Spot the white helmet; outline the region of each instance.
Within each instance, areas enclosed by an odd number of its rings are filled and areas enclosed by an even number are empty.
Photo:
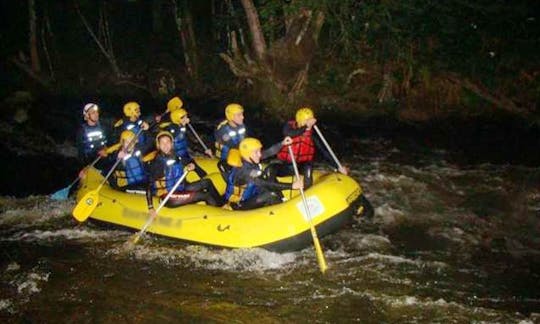
[[[89,111],[93,109],[94,109],[98,110],[99,108],[97,104],[91,103],[89,103],[85,105],[83,109],[83,116],[86,116]]]

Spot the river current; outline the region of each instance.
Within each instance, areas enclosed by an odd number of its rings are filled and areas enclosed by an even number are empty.
[[[133,232],[118,228],[106,228],[90,222],[79,224],[69,216],[76,200],[52,201],[46,193],[17,198],[7,195],[0,198],[0,319],[4,322],[91,323],[131,322],[322,323],[358,322],[363,323],[403,323],[430,322],[453,323],[483,322],[490,323],[538,323],[540,319],[540,167],[515,164],[456,163],[452,153],[442,150],[404,150],[387,138],[356,139],[354,148],[340,158],[350,167],[352,175],[362,186],[374,209],[373,219],[358,219],[353,226],[320,240],[330,269],[324,276],[320,274],[313,247],[295,252],[280,254],[258,249],[228,250],[188,244],[148,235],[130,252],[122,248]]]

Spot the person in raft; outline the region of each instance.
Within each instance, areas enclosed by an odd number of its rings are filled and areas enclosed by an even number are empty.
[[[242,106],[236,103],[231,103],[225,107],[225,113],[226,119],[219,123],[214,133],[215,143],[216,155],[225,166],[226,164],[227,156],[231,148],[238,148],[239,143],[247,136],[246,132],[246,128],[244,124],[244,110]]]
[[[190,121],[187,111],[182,108],[174,108],[170,114],[170,122],[164,122],[159,125],[160,130],[170,132],[174,138],[173,143],[175,153],[187,164],[193,163],[195,168],[194,170],[201,179],[206,176],[206,172],[197,164],[191,156],[188,149],[187,126]],[[208,148],[205,152],[208,156],[213,157],[212,151]]]
[[[129,130],[121,132],[120,140],[120,144],[117,155],[117,159],[120,159],[121,161],[116,168],[110,181],[112,187],[119,190],[145,190],[147,185],[147,174],[145,168],[145,163],[151,159],[150,154],[144,158],[137,142],[136,134]]]
[[[282,146],[290,145],[292,141],[291,138],[286,138],[281,142],[274,145],[265,151],[261,151],[262,145],[258,139],[249,137],[241,141],[239,145],[239,153],[241,157],[241,163],[236,163],[229,160],[229,164],[236,164],[228,175],[225,197],[228,201],[229,206],[233,209],[240,210],[246,210],[274,204],[282,202],[283,198],[281,191],[292,189],[296,190],[303,188],[303,179],[296,179],[291,183],[283,183],[279,182],[274,178],[265,177],[265,173],[260,164],[261,160],[276,154]],[[231,151],[231,158],[235,152]]]
[[[109,153],[113,152],[115,148],[107,148],[108,138],[105,129],[100,122],[99,108],[97,104],[93,103],[88,103],[83,108],[82,113],[84,120],[77,132],[76,139],[76,144],[78,151],[78,157],[82,165],[88,165],[99,156],[101,157],[100,161],[95,166],[97,169],[102,170],[108,165],[106,159],[104,159]],[[84,169],[79,173],[79,177],[84,177]]]
[[[167,195],[169,191],[181,177],[184,172],[193,171],[195,167],[192,163],[185,163],[180,157],[175,154],[173,146],[173,137],[168,131],[160,131],[156,137],[156,143],[157,153],[152,161],[151,160],[148,167],[149,175],[148,184],[146,192],[147,204],[152,217],[156,216],[152,197],[156,196],[162,199]],[[210,179],[202,179],[194,182],[183,181],[171,196],[165,205],[167,207],[177,207],[182,205],[204,201],[207,205],[218,206],[223,205],[223,200],[214,186]]]
[[[156,123],[163,123],[170,122],[170,115],[173,111],[178,109],[183,108],[183,103],[182,99],[178,96],[176,96],[172,98],[167,102],[167,112],[170,113],[163,116],[156,116],[154,119]]]
[[[283,135],[292,138],[292,142],[291,147],[298,166],[299,170],[304,177],[304,184],[306,188],[310,187],[313,181],[312,176],[313,162],[317,148],[322,154],[326,160],[330,162],[334,168],[338,169],[340,173],[347,175],[349,171],[346,167],[339,168],[319,140],[313,133],[313,127],[317,121],[312,110],[306,107],[297,110],[294,120],[288,121],[283,128]],[[269,173],[271,177],[281,176],[294,175],[294,171],[291,158],[287,147],[283,146],[277,154],[277,158],[281,162],[269,165]]]
[[[114,130],[117,138],[119,138],[121,133],[126,130],[129,130],[136,134],[138,134],[137,138],[138,144],[143,154],[145,154],[149,151],[153,149],[151,140],[149,138],[147,132],[149,129],[149,124],[141,118],[141,111],[140,106],[137,102],[131,101],[133,102],[127,102],[123,107],[124,117],[118,120],[114,125]]]

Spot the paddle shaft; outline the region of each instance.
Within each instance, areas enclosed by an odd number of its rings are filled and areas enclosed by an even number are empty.
[[[177,182],[176,182],[172,188],[161,202],[157,209],[155,210],[156,214],[159,212],[169,199],[171,196],[175,191],[183,180],[184,180],[188,173],[188,171],[184,171],[184,172]],[[135,244],[139,239],[145,232],[152,223],[155,218],[156,217],[150,217],[141,230],[137,233],[135,239],[134,237],[133,241]]]
[[[327,149],[331,155],[339,169],[342,169],[342,166],[339,160],[338,159],[330,146],[321,132],[317,125],[315,124],[313,127],[321,139]]]
[[[313,224],[309,207],[303,188],[301,188],[300,191],[303,203],[308,217],[308,221],[310,226],[310,229],[316,252],[319,265],[321,272],[324,274],[327,269],[327,265],[324,256],[317,234],[316,230]],[[299,171],[297,165],[291,146],[289,144],[288,148],[291,159],[293,166],[294,172],[297,179],[300,179]]]
[[[121,158],[117,157],[116,161],[110,169],[107,174],[99,185],[95,190],[90,191],[84,196],[79,201],[75,207],[72,212],[74,218],[81,222],[85,221],[95,209],[99,203],[99,192],[104,185],[112,174],[118,165],[122,160]],[[140,128],[133,138],[127,143],[128,149],[144,129]],[[126,147],[120,146],[119,150],[125,150]],[[167,111],[161,115],[161,117],[165,115]],[[158,123],[153,123],[152,127],[156,124]]]
[[[95,191],[95,192],[99,192],[108,179],[112,174],[122,159],[118,158],[114,164],[108,172],[107,174]],[[127,147],[130,147],[132,143],[136,140],[143,130],[144,129],[140,128],[135,135],[128,143]],[[156,125],[157,123],[158,122],[154,122],[148,129],[149,129]],[[166,113],[167,115],[168,111],[165,111],[164,113],[160,115],[161,119]],[[98,157],[92,164],[92,165],[98,161],[100,157]],[[123,149],[121,146],[119,150]]]
[[[85,169],[93,167],[101,158],[101,156],[98,156],[93,162],[85,167],[83,168]],[[67,186],[67,188],[71,188],[74,184],[78,182],[81,179],[78,177],[76,177],[76,179],[69,184],[71,185]]]
[[[188,123],[188,126],[192,132],[203,148],[206,152],[208,149],[208,148],[202,140],[198,134],[190,123]]]

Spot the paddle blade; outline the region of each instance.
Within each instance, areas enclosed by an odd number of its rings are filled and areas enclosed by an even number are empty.
[[[139,232],[135,234],[131,237],[130,237],[129,241],[132,245],[136,245],[140,239],[141,237],[141,233]]]
[[[51,199],[56,200],[65,200],[68,198],[71,186],[69,186],[57,191],[50,196]]]
[[[78,203],[73,210],[72,214],[76,220],[80,222],[84,222],[90,215],[94,210],[96,208],[99,201],[99,193],[96,189],[87,193]]]
[[[317,258],[319,265],[321,273],[325,273],[328,267],[327,268],[326,260],[319,242],[318,238],[314,238],[314,244],[316,252]]]

